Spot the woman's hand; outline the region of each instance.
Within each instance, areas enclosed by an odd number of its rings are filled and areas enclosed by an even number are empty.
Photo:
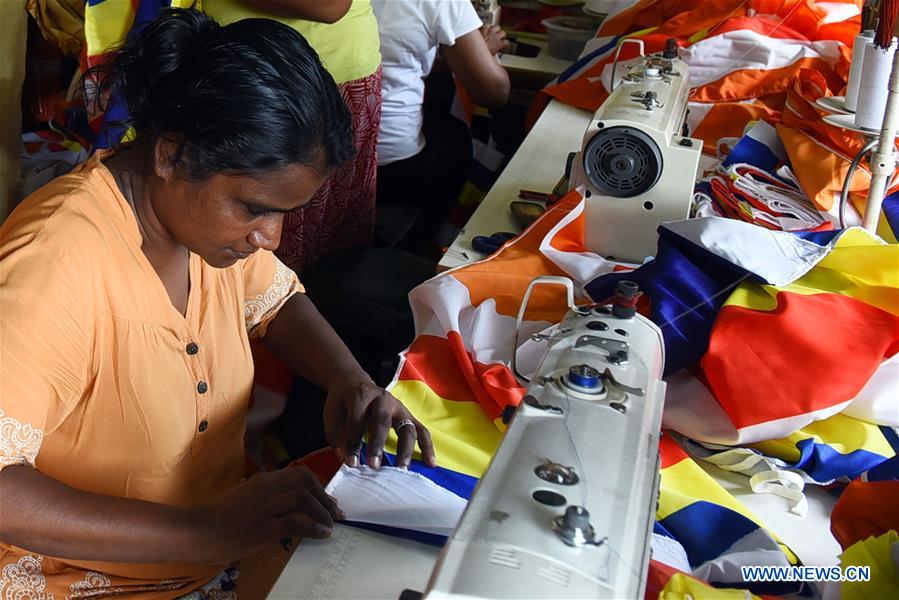
[[[373,468],[380,468],[383,449],[389,431],[392,427],[398,436],[397,466],[403,468],[410,464],[416,441],[420,447],[423,461],[429,466],[436,466],[435,453],[428,430],[414,418],[407,408],[391,394],[378,386],[366,376],[362,375],[354,379],[344,380],[330,387],[325,403],[323,417],[326,437],[338,456],[350,466],[357,466],[364,432],[368,431],[367,464]]]
[[[494,55],[505,50],[510,46],[510,42],[506,38],[506,33],[498,25],[484,25],[479,29],[490,51]]]
[[[342,520],[345,516],[337,506],[336,500],[325,493],[315,475],[304,466],[258,474],[226,493],[210,512],[207,508],[196,521],[201,531],[198,541],[198,553],[208,564],[222,564],[251,555],[272,543],[283,538],[306,538],[321,539],[329,536],[335,519]]]

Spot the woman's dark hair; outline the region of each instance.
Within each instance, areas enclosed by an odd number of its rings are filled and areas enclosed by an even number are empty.
[[[92,97],[108,100],[107,125],[123,129],[133,127],[138,140],[156,141],[160,136],[181,143],[178,159],[187,177],[196,181],[216,173],[247,174],[298,163],[332,168],[354,157],[351,116],[330,74],[323,67],[317,55],[300,34],[284,24],[268,19],[247,19],[222,27],[203,13],[192,9],[165,9],[140,32],[129,37],[108,62],[87,73],[99,83]],[[113,108],[119,102],[124,111]]]

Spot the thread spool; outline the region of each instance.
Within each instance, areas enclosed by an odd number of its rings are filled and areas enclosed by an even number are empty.
[[[887,98],[889,93],[888,82],[891,71],[893,58],[897,45],[897,39],[894,37],[890,46],[886,51],[872,44],[865,47],[865,54],[859,86],[855,120],[855,125],[860,128],[874,131],[879,130],[882,124]]]
[[[866,47],[873,43],[874,35],[874,29],[863,31],[856,36],[854,41],[852,58],[844,104],[845,111],[855,112],[857,103],[858,93]]]

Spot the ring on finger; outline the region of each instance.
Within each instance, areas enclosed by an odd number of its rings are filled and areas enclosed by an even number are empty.
[[[404,427],[411,427],[414,435],[416,432],[416,426],[413,420],[407,419],[403,419],[395,428],[396,433],[399,434]]]

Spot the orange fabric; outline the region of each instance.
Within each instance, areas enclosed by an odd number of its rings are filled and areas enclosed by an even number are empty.
[[[831,531],[843,550],[871,536],[877,537],[890,530],[899,531],[899,481],[868,482],[854,481],[843,491],[832,512],[831,519]]]
[[[575,192],[570,193],[549,208],[549,214],[538,220],[527,230],[528,234],[519,236],[506,244],[498,252],[504,256],[502,261],[484,261],[454,273],[454,277],[471,291],[471,304],[476,307],[486,300],[495,300],[497,314],[515,317],[519,311],[520,300],[531,281],[530,273],[538,272],[548,275],[564,275],[562,271],[539,251],[540,242],[559,221],[581,201],[581,195]],[[547,308],[529,310],[527,317],[532,320],[559,321],[566,311],[565,292],[558,286],[541,286],[534,289],[531,299],[534,305]],[[481,280],[490,280],[490,285],[478,285]]]
[[[769,122],[777,122],[780,118],[781,112],[766,107],[760,103],[751,104],[733,102],[712,105],[708,112],[696,128],[690,133],[693,137],[703,140],[703,152],[714,155],[718,152],[717,142],[721,137],[742,138],[747,122],[763,120]]]
[[[162,283],[141,249],[141,238],[134,213],[102,161],[104,153],[37,191],[15,210],[0,230],[0,467],[23,463],[80,490],[183,507],[206,505],[240,482],[242,476],[244,420],[254,374],[248,337],[261,335],[287,298],[302,289],[295,274],[264,250],[225,269],[212,268],[193,253],[189,259],[191,286],[185,318],[174,308]],[[132,564],[53,559],[0,543],[0,596],[15,597],[27,573],[33,590],[64,599],[79,590],[93,594],[145,591],[145,598],[172,598],[184,594],[219,572],[222,567],[187,564]]]
[[[828,124],[823,119],[824,112],[815,105],[815,100],[822,96],[831,95],[833,88],[820,72],[809,69],[801,69],[793,85],[788,92],[786,105],[781,122],[777,124],[777,132],[789,156],[795,174],[803,190],[819,209],[827,211],[833,207],[834,199],[840,192],[842,184],[852,159],[865,143],[864,137],[860,134]],[[849,186],[850,191],[858,193],[866,192],[870,184],[870,172],[865,161],[861,162]],[[896,190],[894,185],[889,191]]]

